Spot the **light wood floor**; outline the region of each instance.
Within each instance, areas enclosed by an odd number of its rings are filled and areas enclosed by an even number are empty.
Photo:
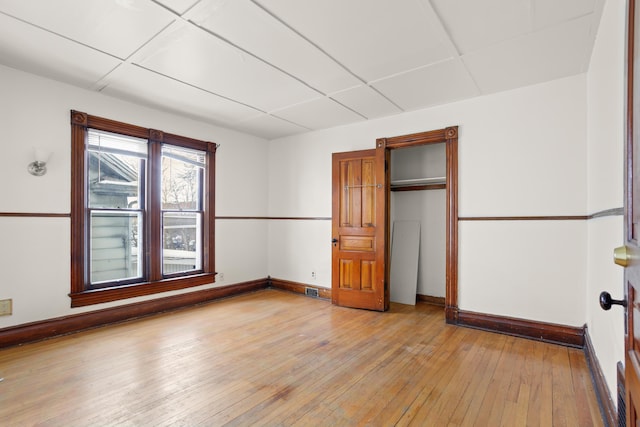
[[[330,303],[276,290],[266,290],[193,308],[0,351],[0,425],[12,426],[35,425],[68,426],[159,425],[268,425],[332,426],[337,425],[500,426],[580,426],[603,425],[583,353],[579,350],[444,324],[443,309],[425,304],[415,306],[393,305],[390,312],[380,313],[334,307]]]

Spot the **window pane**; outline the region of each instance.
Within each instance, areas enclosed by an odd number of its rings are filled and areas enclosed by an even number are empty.
[[[142,277],[143,265],[142,249],[143,245],[142,238],[142,212],[92,211],[90,217],[90,281],[92,285],[100,282],[123,281]]]
[[[143,192],[142,186],[147,148],[147,141],[141,139],[92,130],[89,131],[88,170],[89,187],[88,185],[89,208],[114,208],[119,209],[140,208],[141,201],[140,196]]]
[[[163,212],[163,273],[164,275],[202,269],[202,214],[198,213],[174,212]]]
[[[202,210],[202,180],[205,163],[205,152],[164,145],[162,151],[162,210]]]

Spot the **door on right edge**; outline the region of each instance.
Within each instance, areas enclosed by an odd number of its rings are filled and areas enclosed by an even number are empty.
[[[640,419],[638,412],[640,405],[640,249],[639,245],[640,237],[640,160],[638,156],[640,152],[640,124],[638,119],[640,112],[636,104],[640,100],[638,84],[638,67],[634,67],[634,62],[640,57],[637,53],[640,48],[634,23],[640,21],[639,13],[635,0],[628,0],[628,7],[627,94],[627,117],[625,163],[625,211],[624,215],[625,245],[616,249],[616,262],[625,267],[625,277],[627,304],[626,316],[627,330],[625,349],[625,370],[626,410],[627,426],[635,426],[640,425]]]

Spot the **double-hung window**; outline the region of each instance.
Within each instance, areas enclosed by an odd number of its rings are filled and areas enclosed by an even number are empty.
[[[216,144],[144,128],[72,111],[71,116],[72,135],[71,294],[72,306],[82,306],[206,284],[214,282],[214,172]]]

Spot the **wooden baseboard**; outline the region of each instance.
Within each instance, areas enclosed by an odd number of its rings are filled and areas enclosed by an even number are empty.
[[[319,298],[327,299],[331,300],[331,289],[323,287],[274,278],[269,278],[270,287],[278,289],[285,290],[296,293],[305,294],[305,288],[317,289]],[[443,307],[445,306],[445,297],[439,297],[417,294],[415,299],[419,302],[422,302]]]
[[[616,425],[621,426],[626,424],[626,388],[625,371],[625,367],[622,362],[623,361],[618,361],[617,366],[617,394],[616,398],[617,404],[617,412]],[[621,420],[625,420],[625,422],[621,422]]]
[[[463,311],[458,311],[457,316],[457,324],[461,326],[465,326],[527,338],[541,341],[554,343],[579,348],[584,348],[584,327],[573,327],[514,318],[500,316],[487,314]]]
[[[457,307],[449,305],[448,307],[445,303],[445,322],[448,324],[457,325],[458,323],[458,316],[459,310]]]
[[[591,374],[596,396],[600,407],[602,416],[609,426],[614,426],[618,425],[618,416],[616,408],[608,387],[599,362],[595,354],[594,348],[588,332],[588,328],[585,325],[585,339],[584,352],[588,367]]]
[[[445,306],[445,298],[443,297],[437,297],[425,295],[417,294],[415,299],[419,302],[423,302],[426,303],[443,307]]]
[[[302,294],[305,294],[305,288],[310,288],[314,289],[318,291],[318,297],[324,299],[331,300],[331,289],[317,286],[284,280],[269,277],[269,286],[274,288]]]
[[[268,279],[264,278],[232,285],[202,290],[130,304],[35,322],[0,329],[0,348],[41,340],[109,324],[150,315],[207,302],[218,299],[263,289],[268,287]]]

